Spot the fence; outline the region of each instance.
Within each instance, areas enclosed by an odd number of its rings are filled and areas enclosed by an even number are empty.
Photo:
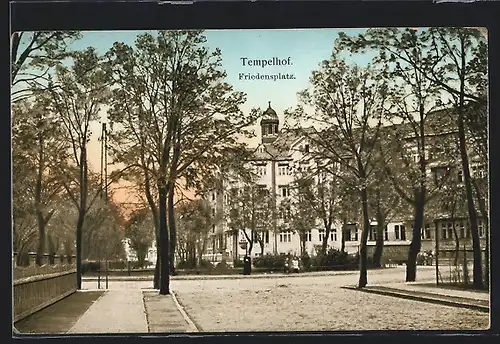
[[[462,248],[458,250],[454,249],[443,249],[439,250],[438,255],[436,273],[437,273],[436,282],[439,284],[448,284],[467,285],[472,284],[473,278],[473,265],[474,263],[473,250]],[[486,257],[484,249],[481,253],[482,273],[483,281],[487,286],[486,275],[487,277],[485,259]]]
[[[14,323],[76,292],[77,288],[76,268],[75,264],[59,264],[55,265],[31,266],[23,267],[13,266],[13,319]]]

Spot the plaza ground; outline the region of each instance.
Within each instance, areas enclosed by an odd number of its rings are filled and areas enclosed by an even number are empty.
[[[157,296],[158,292],[151,290],[152,281],[132,281],[110,280],[108,291],[82,315],[66,333],[136,333],[159,332],[168,333],[193,332],[311,331],[417,330],[484,330],[489,328],[489,312],[370,293],[341,287],[357,285],[358,273],[332,272],[328,274],[308,273],[295,275],[255,276],[236,276],[216,279],[212,276],[171,280],[172,296]],[[369,286],[406,287],[418,288],[417,284],[409,286],[404,283],[405,268],[399,267],[368,271]],[[419,283],[431,285],[435,277],[433,267],[419,267],[417,278]],[[469,291],[447,291],[453,297],[479,298],[488,304],[489,294]],[[87,293],[97,288],[97,282],[91,280],[82,284]]]

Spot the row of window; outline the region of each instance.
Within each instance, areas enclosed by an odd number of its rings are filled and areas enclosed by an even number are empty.
[[[471,232],[469,227],[466,227],[466,221],[457,221],[454,227],[452,222],[445,223],[441,224],[441,239],[455,239],[455,230],[457,235],[459,239],[471,238]],[[482,220],[478,220],[478,233],[480,237],[484,237],[485,232]]]
[[[404,225],[394,225],[394,238],[397,240],[406,240],[406,231]],[[344,231],[345,235],[345,241],[359,241],[358,233],[357,229],[348,228]],[[376,225],[371,225],[369,233],[369,241],[377,241],[377,234]],[[384,229],[384,240],[389,241],[389,231],[387,225]]]
[[[287,232],[281,232],[279,236],[279,241],[282,242],[291,242],[291,238],[294,233],[290,231],[285,231]],[[305,238],[304,238],[306,242],[312,242],[312,233],[313,232],[309,231],[305,233]],[[337,241],[337,233],[331,230],[329,240],[332,241]],[[322,242],[325,236],[324,232],[320,231],[318,237],[318,242]]]

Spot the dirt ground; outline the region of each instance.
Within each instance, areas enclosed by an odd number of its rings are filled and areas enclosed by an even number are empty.
[[[262,331],[353,331],[376,330],[483,330],[489,328],[489,314],[477,311],[365,293],[354,290],[340,289],[341,285],[352,284],[356,276],[340,276],[308,277],[280,279],[265,279],[220,281],[188,281],[176,283],[173,287],[177,293],[178,299],[196,324],[205,332]],[[381,274],[379,279],[387,281],[392,278]]]

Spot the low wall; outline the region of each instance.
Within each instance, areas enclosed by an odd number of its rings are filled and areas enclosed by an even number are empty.
[[[62,271],[40,274],[27,277],[19,277],[14,279],[13,284],[13,321],[16,322],[76,292],[77,286],[76,269],[72,266],[66,266]]]

